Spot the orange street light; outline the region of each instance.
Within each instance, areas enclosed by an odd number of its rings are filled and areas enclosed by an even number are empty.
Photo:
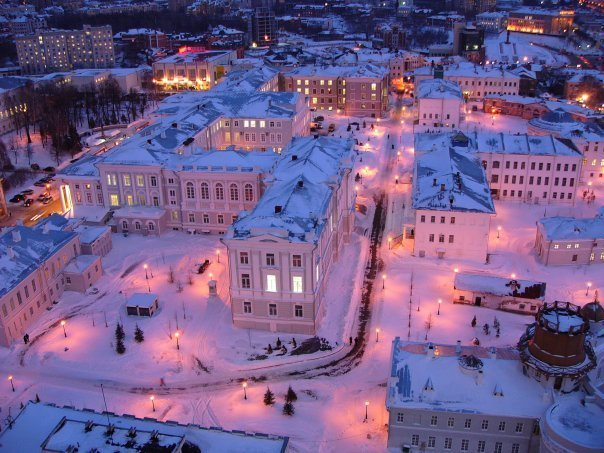
[[[382,277],[382,289],[385,289],[385,286],[386,274],[383,274]]]
[[[14,391],[15,393],[15,389],[13,380],[13,376],[9,374],[8,379],[10,381],[13,393]]]
[[[181,349],[179,347],[179,342],[180,332],[178,331],[176,331],[175,334],[177,349],[177,350]]]
[[[248,384],[245,380],[242,384],[243,389],[244,393],[244,400],[247,400],[247,393],[246,391]]]
[[[151,395],[150,398],[150,400],[152,404],[152,409],[154,413],[156,411],[154,402],[155,398],[154,395]]]
[[[589,293],[589,291],[592,285],[592,283],[591,282],[587,282],[587,284],[586,297]]]
[[[67,338],[66,330],[65,325],[66,325],[66,321],[64,320],[63,319],[60,323],[61,327],[62,326],[64,333],[64,337]]]
[[[364,423],[367,423],[368,417],[368,411],[369,401],[365,401],[365,416]]]
[[[440,299],[438,299],[438,306],[437,315],[440,315],[440,309],[442,304],[442,300]]]
[[[376,328],[376,343],[380,342],[379,341],[379,338],[380,328]]]

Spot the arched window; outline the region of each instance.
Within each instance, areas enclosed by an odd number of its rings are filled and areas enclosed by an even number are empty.
[[[137,230],[141,230],[141,223],[139,221],[135,221],[135,229]]]
[[[153,222],[149,222],[148,225],[149,232],[150,231],[154,231],[155,229],[155,224]]]
[[[193,183],[189,182],[186,185],[186,195],[187,199],[194,199],[195,196],[194,187]]]
[[[253,201],[253,188],[251,184],[246,184],[244,187],[244,197],[247,202]]]
[[[208,198],[209,200],[209,187],[207,183],[203,182],[200,187],[200,193],[201,199],[207,200]]]
[[[221,183],[217,183],[219,184],[216,184],[215,191],[216,199],[219,200],[223,200],[224,198],[224,189],[222,184]]]
[[[230,185],[230,200],[233,201],[238,201],[239,199],[239,194],[237,185],[233,183],[233,184]]]
[[[129,229],[128,221],[124,220],[122,222],[122,229],[127,230]]]

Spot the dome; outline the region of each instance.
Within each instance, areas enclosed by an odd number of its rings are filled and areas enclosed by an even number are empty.
[[[580,311],[581,316],[587,321],[598,322],[604,321],[604,308],[599,302],[595,301],[583,306]]]
[[[558,124],[567,123],[574,123],[576,122],[570,114],[560,109],[555,110],[544,113],[541,117],[541,120],[548,123]]]

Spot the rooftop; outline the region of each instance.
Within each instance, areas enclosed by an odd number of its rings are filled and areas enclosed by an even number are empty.
[[[172,63],[179,64],[196,63],[208,61],[212,61],[216,59],[231,53],[231,51],[204,51],[202,52],[194,52],[180,53],[173,55],[167,57],[162,59],[155,62],[157,64],[168,64]]]
[[[444,66],[444,77],[470,77],[493,78],[503,78],[520,79],[519,76],[508,71],[498,68],[494,68],[483,66],[468,62],[462,62]],[[432,76],[433,74],[434,68],[430,66],[417,68],[414,72],[415,76]]]
[[[64,273],[71,273],[80,274],[84,272],[92,266],[96,261],[100,259],[97,255],[79,255],[71,260],[64,269]]]
[[[404,342],[397,336],[393,342],[390,377],[388,383],[386,404],[388,408],[414,408],[440,411],[538,418],[552,402],[544,396],[544,388],[536,381],[523,374],[522,363],[516,350],[509,348],[487,348],[476,346],[460,346],[456,353],[456,346],[444,345],[432,345],[434,349],[433,355],[425,343]],[[481,366],[463,368],[459,360],[464,355]]]
[[[154,293],[135,293],[127,300],[127,306],[150,308],[154,305],[156,300],[158,299],[158,295]]]
[[[224,77],[220,79],[220,83],[212,88],[212,93],[244,92],[249,93],[256,92],[272,79],[277,77],[280,71],[266,66],[262,66],[251,70],[235,70],[230,72]]]
[[[386,76],[388,72],[387,68],[368,63],[350,66],[303,66],[295,69],[287,73],[288,76],[317,77],[323,77],[327,78],[332,77],[355,78],[382,78]]]
[[[543,300],[545,295],[546,284],[542,282],[514,279],[485,274],[471,273],[457,273],[455,276],[454,285],[455,289],[466,291],[471,291],[492,294],[498,296],[510,296],[524,298],[528,299]]]
[[[592,218],[586,218],[564,217],[560,216],[543,218],[538,221],[538,225],[542,228],[546,239],[552,241],[560,241],[587,240],[596,239],[600,240],[604,238],[604,208],[599,208],[603,213]]]
[[[417,98],[422,99],[457,99],[461,101],[463,99],[463,95],[459,85],[455,82],[442,79],[428,79],[420,81],[417,93]]]

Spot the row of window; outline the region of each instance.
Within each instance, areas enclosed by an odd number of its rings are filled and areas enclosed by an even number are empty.
[[[444,243],[445,241],[445,235],[443,234],[439,234],[438,241],[440,243]],[[435,234],[429,234],[429,236],[428,241],[433,243],[434,241],[435,243]],[[448,243],[454,243],[454,235],[448,235]]]
[[[204,182],[200,184],[198,195],[203,200],[210,200],[210,188],[208,183]],[[254,201],[254,192],[252,184],[245,184],[244,186],[243,193],[244,201],[249,202]],[[233,183],[229,187],[229,197],[230,201],[239,201],[240,197],[240,190],[237,184]],[[187,199],[195,199],[197,194],[194,184],[191,182],[187,182],[185,186],[185,194]],[[216,200],[224,200],[225,196],[224,191],[224,187],[222,183],[217,183],[214,187],[214,196]]]
[[[243,301],[243,313],[246,314],[253,315],[252,301]],[[298,318],[302,318],[304,316],[303,311],[303,305],[294,305],[294,317]],[[271,303],[270,302],[268,306],[269,310],[268,312],[269,316],[278,316],[277,304]]]
[[[117,178],[116,174],[109,173],[105,176],[107,176],[107,186],[117,186]],[[131,187],[133,182],[132,176],[128,174],[124,174],[122,177],[123,185],[127,187]],[[145,179],[144,175],[135,175],[134,179],[137,187],[145,187]],[[149,176],[149,185],[152,187],[157,187],[158,183],[156,176],[152,175],[153,176]]]
[[[301,268],[302,266],[302,255],[296,254],[292,255],[291,263],[292,267]],[[275,267],[276,263],[275,258],[275,253],[266,253],[265,258],[266,266]],[[245,265],[249,265],[249,252],[239,252],[239,258],[240,264]]]
[[[553,199],[558,199],[562,200],[566,199],[571,200],[573,195],[572,193],[552,192],[550,197]],[[509,190],[510,198],[511,197],[515,197],[522,198],[523,191],[521,190],[515,191],[517,190]],[[532,191],[527,191],[527,199],[532,199],[533,194]],[[508,190],[504,189],[502,193],[503,198],[508,196]],[[543,199],[547,199],[547,192],[543,192]]]
[[[432,119],[433,118],[433,114],[431,113],[428,114],[424,113],[423,115],[423,119],[430,118],[428,119]],[[439,118],[439,114],[437,113],[435,113],[434,116],[435,119],[437,119]],[[450,119],[450,114],[446,114],[446,119]]]
[[[517,82],[511,82],[503,81],[503,86],[501,81],[497,82],[489,81],[485,81],[483,86],[494,86],[515,87],[517,86]],[[465,80],[463,85],[466,86],[482,86],[482,82],[483,81],[479,80],[475,82],[473,79],[472,81]],[[458,84],[462,85],[461,83]]]
[[[420,216],[420,220],[421,224],[426,222],[426,218],[425,214]],[[446,216],[440,216],[440,223],[442,224],[446,223]],[[436,216],[431,216],[430,219],[430,223],[436,223]],[[451,224],[455,224],[455,217],[453,216],[451,217],[450,218],[450,222]]]
[[[459,451],[464,452],[470,452],[470,439],[462,439],[459,447]],[[486,453],[486,441],[482,440],[478,440],[476,443],[476,453]],[[447,437],[443,441],[443,450],[453,450],[453,438]],[[436,437],[432,436],[428,436],[426,447],[430,449],[436,449]],[[413,434],[411,438],[411,446],[420,446],[420,434]],[[495,442],[494,446],[493,453],[503,453],[503,442]],[[511,447],[510,453],[520,453],[520,443],[513,443]]]
[[[265,286],[264,290],[267,292],[276,292],[278,291],[276,275],[272,274],[267,274],[266,277]],[[293,293],[303,293],[303,276],[292,276],[292,284],[291,288]],[[240,279],[240,284],[242,289],[251,289],[251,277],[249,273],[242,273]]]
[[[546,171],[551,171],[552,165],[551,163],[547,163],[539,162],[541,163],[531,162],[530,170],[535,170],[544,171],[544,167]],[[571,171],[575,172],[577,169],[577,164],[566,164],[556,163],[556,172],[565,171]],[[505,161],[505,169],[518,169],[520,163],[520,169],[523,170],[526,168],[526,162],[510,161]],[[492,161],[492,168],[496,169],[500,168],[500,161]],[[487,168],[487,160],[482,161],[484,167]]]
[[[439,419],[442,421],[444,417],[440,417],[436,415],[432,415],[430,418],[430,426],[438,426]],[[514,426],[514,433],[522,433],[524,430],[524,422],[516,422]],[[455,427],[456,418],[452,416],[448,416],[446,422],[446,426],[450,429]],[[505,432],[508,425],[506,421],[499,421],[497,426],[499,432]],[[485,431],[489,429],[490,423],[489,419],[481,419],[481,429]],[[471,429],[473,422],[473,418],[464,418],[464,429]],[[397,422],[402,424],[406,420],[404,412],[397,412]],[[414,414],[411,416],[413,424],[419,424],[421,419],[419,415]]]
[[[575,178],[564,178],[554,177],[554,186],[558,186],[560,185],[564,187],[568,186],[573,188],[575,183]],[[511,184],[515,184],[517,183],[521,185],[524,184],[524,176],[508,175],[504,175],[503,184],[509,184],[511,180]],[[530,176],[528,184],[531,185],[541,185],[542,181],[542,177],[538,177]],[[493,174],[491,177],[491,183],[499,183],[499,175]],[[544,185],[549,185],[550,177],[544,177],[543,180]]]

